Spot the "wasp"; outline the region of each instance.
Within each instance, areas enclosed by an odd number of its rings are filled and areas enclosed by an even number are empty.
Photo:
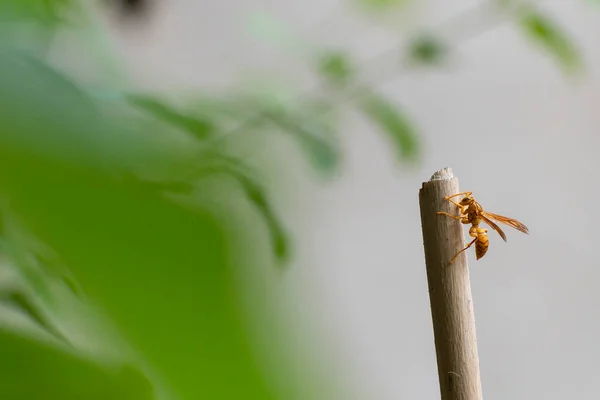
[[[487,252],[489,245],[489,239],[487,235],[488,230],[480,227],[481,222],[484,222],[494,229],[502,238],[506,242],[506,235],[498,225],[493,220],[506,224],[519,231],[528,234],[529,230],[524,224],[514,219],[503,216],[486,211],[483,208],[472,196],[472,192],[462,192],[444,198],[444,200],[450,201],[460,209],[460,216],[454,216],[445,212],[437,212],[438,215],[445,215],[459,221],[464,224],[471,224],[469,231],[469,235],[474,238],[467,246],[458,252],[450,262],[451,265],[460,254],[469,248],[475,243],[475,251],[477,260],[483,257]],[[460,195],[464,195],[461,201],[457,202],[451,199]]]

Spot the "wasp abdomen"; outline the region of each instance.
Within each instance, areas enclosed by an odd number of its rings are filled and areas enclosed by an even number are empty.
[[[489,247],[489,239],[486,233],[487,232],[477,232],[477,238],[476,242],[475,247],[476,258],[479,259],[483,257],[486,253]]]

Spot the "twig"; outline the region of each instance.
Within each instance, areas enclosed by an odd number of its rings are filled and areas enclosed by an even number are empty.
[[[482,395],[473,306],[466,255],[461,255],[451,266],[448,262],[465,246],[462,224],[458,221],[438,216],[436,211],[444,211],[458,216],[456,207],[443,198],[459,192],[458,179],[454,177],[450,168],[445,168],[435,173],[428,182],[423,183],[419,196],[427,275],[436,350],[441,400],[482,400]]]
[[[452,42],[451,46],[455,48],[463,43],[476,37],[506,21],[507,17],[503,16],[485,25],[480,22],[489,10],[498,4],[489,0],[483,3],[478,4],[440,23],[436,27],[430,28],[430,31],[435,32]],[[389,75],[381,72],[374,74],[373,78],[365,80],[360,80],[339,94],[338,104],[348,103],[355,100],[362,95],[368,95],[371,91],[370,87],[381,85],[391,80],[404,70],[404,66],[400,65]],[[390,49],[386,50],[371,58],[358,67],[358,70],[365,70],[372,66],[378,66],[385,62],[387,58],[393,57],[395,61],[401,60],[403,41],[399,41]],[[245,131],[249,126],[259,123],[268,118],[268,114],[261,110],[222,135],[220,139],[229,138]],[[296,97],[295,102],[299,102],[311,98],[323,90],[323,84],[318,84],[316,88],[312,88],[303,92]]]

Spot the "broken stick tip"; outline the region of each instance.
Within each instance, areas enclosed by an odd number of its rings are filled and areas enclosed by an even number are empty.
[[[445,167],[436,172],[431,176],[430,181],[439,180],[443,180],[455,178],[454,177],[451,167]]]

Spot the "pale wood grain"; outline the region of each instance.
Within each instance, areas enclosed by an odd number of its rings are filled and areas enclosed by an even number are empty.
[[[463,233],[463,224],[451,218],[437,215],[436,211],[444,211],[458,216],[458,209],[451,202],[445,201],[444,197],[460,192],[457,178],[453,176],[451,170],[447,168],[436,172],[430,181],[423,183],[419,196],[427,275],[441,394],[441,400],[481,400],[482,396],[474,314],[466,252],[460,255],[451,266],[449,262],[465,245]]]

